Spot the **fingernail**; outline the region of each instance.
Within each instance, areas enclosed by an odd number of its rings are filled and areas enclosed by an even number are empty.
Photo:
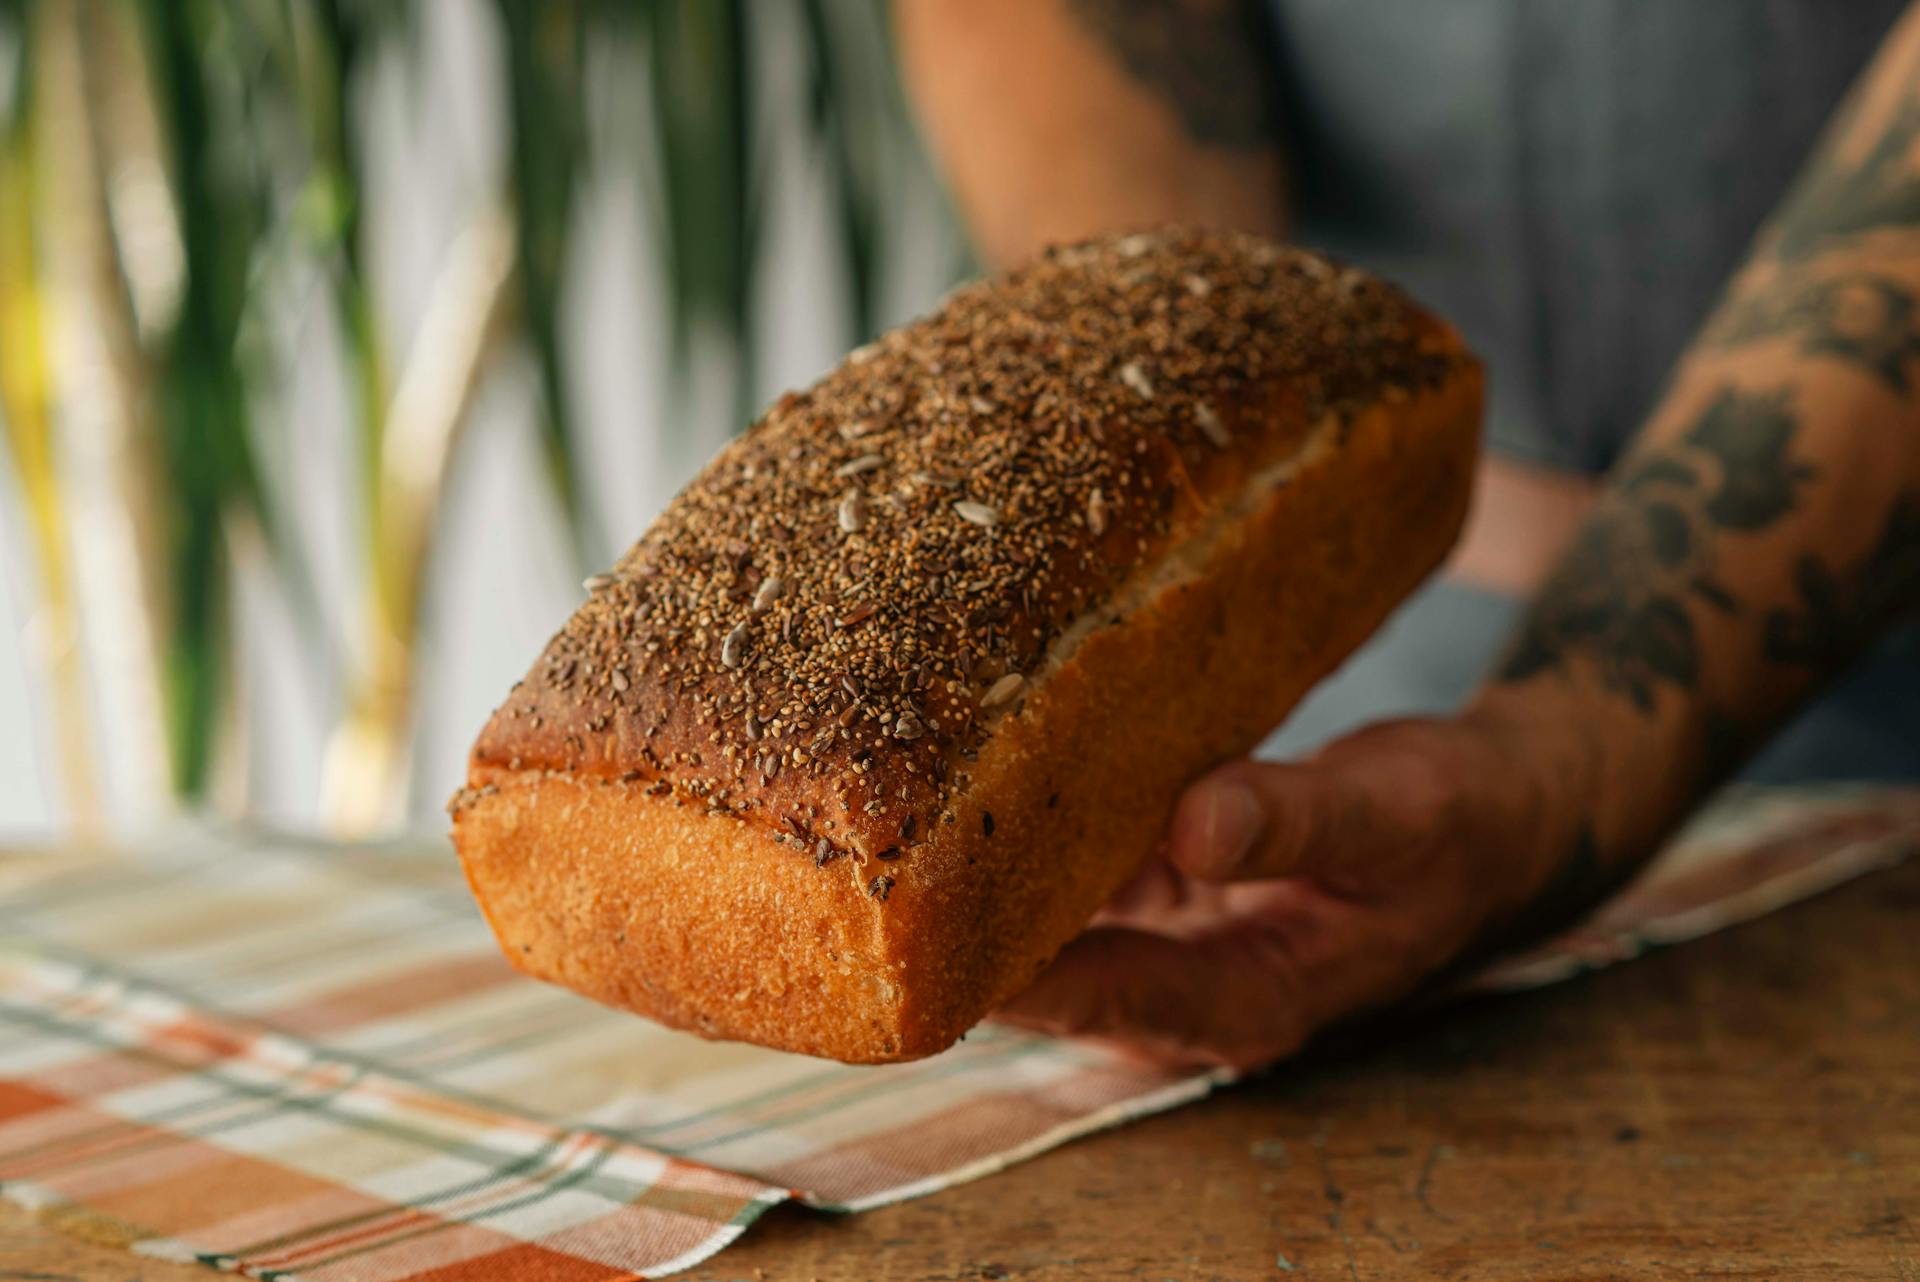
[[[1238,784],[1220,783],[1209,787],[1203,819],[1201,861],[1206,867],[1223,871],[1238,866],[1250,850],[1262,823],[1262,812],[1257,799],[1250,790]]]

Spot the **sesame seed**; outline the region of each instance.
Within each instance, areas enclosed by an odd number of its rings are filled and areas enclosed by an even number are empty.
[[[1087,525],[1091,533],[1096,536],[1104,534],[1108,525],[1107,504],[1102,490],[1096,487],[1089,493],[1086,514]]]
[[[784,580],[777,576],[771,576],[762,581],[755,593],[751,606],[753,613],[764,613],[770,609],[775,601],[784,593],[786,585]]]
[[[970,500],[959,500],[953,503],[953,510],[964,520],[980,527],[991,527],[997,524],[999,518],[997,510],[986,504]]]
[[[1215,410],[1206,401],[1197,401],[1193,408],[1195,421],[1210,443],[1221,449],[1228,448],[1232,443],[1232,437]]]
[[[834,474],[836,478],[845,479],[860,475],[878,468],[884,464],[883,456],[876,453],[869,453],[836,468]]]
[[[1154,399],[1155,393],[1154,385],[1142,365],[1136,361],[1128,361],[1120,367],[1118,373],[1122,382],[1144,399],[1150,400]]]
[[[737,625],[728,633],[723,641],[720,658],[723,666],[732,669],[740,667],[744,660],[744,652],[749,636],[749,625],[743,622]]]
[[[997,679],[981,698],[980,703],[981,708],[992,708],[1008,702],[1016,696],[1025,685],[1025,677],[1018,673],[1009,673]]]
[[[857,492],[852,492],[845,495],[841,500],[837,510],[837,518],[840,529],[846,534],[858,533],[864,526],[867,512],[867,505],[863,497]]]

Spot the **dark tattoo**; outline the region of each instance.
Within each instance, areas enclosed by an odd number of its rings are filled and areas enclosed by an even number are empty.
[[[1714,576],[1716,539],[1721,532],[1754,532],[1767,528],[1792,511],[1811,469],[1788,455],[1799,422],[1787,392],[1749,393],[1726,387],[1681,438],[1634,463],[1583,527],[1535,603],[1498,678],[1520,681],[1548,671],[1566,671],[1570,656],[1583,656],[1597,668],[1603,684],[1649,714],[1660,682],[1690,691],[1700,683],[1701,653],[1689,602],[1696,601],[1731,614],[1740,604]]]
[[[1715,525],[1748,532],[1765,528],[1793,510],[1799,486],[1813,477],[1812,468],[1788,460],[1788,449],[1800,423],[1791,406],[1791,392],[1745,393],[1725,388],[1684,438],[1685,443],[1716,461],[1719,473],[1718,484],[1705,500],[1705,512]]]
[[[1699,774],[1694,790],[1696,796],[1704,795],[1731,777],[1753,753],[1764,737],[1761,731],[1744,720],[1717,708],[1704,709]]]
[[[1602,857],[1590,822],[1582,822],[1572,847],[1523,915],[1523,933],[1538,940],[1574,925],[1610,896],[1627,880],[1635,869],[1631,862],[1611,863]]]
[[[1542,942],[1578,924],[1621,889],[1639,869],[1638,861],[1609,859],[1599,847],[1590,819],[1581,822],[1572,842],[1544,884],[1523,907],[1488,924],[1443,973],[1444,978],[1465,978],[1497,956]]]
[[[1857,101],[1848,111],[1830,142],[1803,173],[1773,224],[1772,253],[1783,259],[1804,259],[1832,245],[1881,230],[1920,228],[1920,169],[1913,162],[1914,143],[1920,139],[1920,93],[1909,93],[1866,154],[1856,162],[1842,159],[1837,153],[1859,116]]]
[[[1773,610],[1766,619],[1763,651],[1770,661],[1823,673],[1839,670],[1859,654],[1886,626],[1920,606],[1920,494],[1909,493],[1896,501],[1876,545],[1855,564],[1838,575],[1812,553],[1802,555],[1795,568],[1795,585],[1799,600],[1797,608]]]
[[[1272,54],[1264,7],[1253,0],[1069,0],[1069,8],[1084,26],[1117,54],[1132,76],[1171,103],[1189,135],[1198,142],[1226,147],[1263,148],[1274,144],[1277,134],[1276,88],[1269,70]]]
[[[1812,281],[1790,277],[1749,296],[1732,299],[1719,311],[1703,341],[1725,348],[1771,339],[1796,338],[1802,354],[1835,358],[1856,366],[1899,394],[1906,394],[1913,386],[1913,368],[1920,363],[1920,310],[1913,292],[1893,278],[1870,272],[1848,272]]]

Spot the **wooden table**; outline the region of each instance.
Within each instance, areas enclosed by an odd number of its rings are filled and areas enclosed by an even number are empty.
[[[782,1208],[691,1278],[956,1282],[961,1279],[1326,1280],[1465,1279],[1540,1282],[1632,1278],[1920,1280],[1920,861],[1745,927],[1555,990],[1487,1001],[1409,1023],[1388,1044],[1326,1056],[1199,1104],[1058,1150],[997,1176],[915,1202],[844,1219]],[[213,1274],[77,1244],[0,1208],[0,1281],[199,1282]]]

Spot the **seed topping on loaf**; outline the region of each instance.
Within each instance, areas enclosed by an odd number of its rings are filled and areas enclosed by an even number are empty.
[[[841,853],[899,858],[953,817],[947,801],[997,719],[1019,713],[1062,630],[1108,603],[1139,566],[1194,528],[1211,493],[1293,448],[1324,416],[1439,384],[1463,359],[1441,328],[1390,287],[1312,254],[1245,236],[1173,230],[1060,248],[1007,278],[957,289],[935,313],[856,352],[813,388],[786,395],[699,475],[610,573],[588,581],[590,596],[481,737],[476,760],[621,778],[721,816],[764,824],[774,839],[825,864]],[[1262,424],[1288,399],[1300,429],[1286,441]],[[873,897],[884,900],[899,872],[868,881]]]

